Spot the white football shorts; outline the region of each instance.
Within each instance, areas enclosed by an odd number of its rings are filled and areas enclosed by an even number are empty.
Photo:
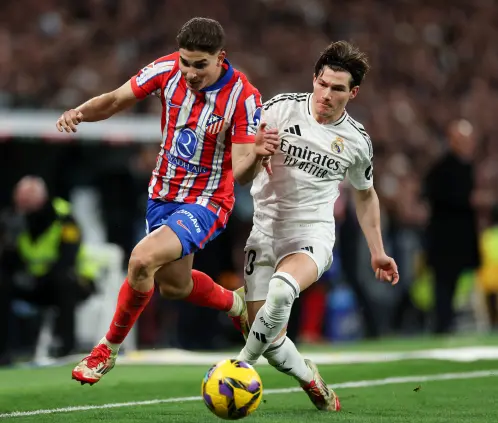
[[[296,253],[303,253],[307,255],[315,262],[318,272],[317,281],[324,272],[329,269],[332,263],[332,252],[335,240],[334,236],[327,230],[321,231],[317,228],[315,236],[302,233],[279,238],[273,238],[264,234],[253,226],[245,247],[245,260],[244,277],[245,281],[246,301],[257,301],[266,300],[270,280],[281,260],[287,256]]]

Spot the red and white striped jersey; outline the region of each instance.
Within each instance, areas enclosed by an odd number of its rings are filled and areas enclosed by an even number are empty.
[[[189,90],[179,68],[179,52],[166,56],[158,59],[143,69],[131,79],[132,88],[137,98],[141,99],[151,94],[158,96],[162,103],[162,116],[161,120],[162,140],[161,147],[149,186],[149,198],[175,202],[195,203],[224,210],[224,214],[231,212],[235,201],[233,190],[234,183],[231,160],[231,143],[252,143],[259,123],[261,111],[261,96],[258,90],[249,83],[245,75],[232,67],[227,60],[223,65],[226,70],[224,76],[213,85],[204,89],[197,93]]]

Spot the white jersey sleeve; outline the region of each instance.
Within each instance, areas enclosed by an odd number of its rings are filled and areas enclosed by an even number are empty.
[[[283,100],[282,95],[277,95],[269,100],[263,104],[262,113],[262,122],[266,123],[268,129],[278,129],[279,113],[279,108],[280,104],[279,103]]]
[[[373,150],[371,141],[369,136],[364,129],[362,125],[350,118],[349,119],[349,123],[353,128],[357,129],[359,141],[359,144],[357,154],[353,163],[348,169],[347,176],[353,187],[359,190],[365,190],[373,186]]]

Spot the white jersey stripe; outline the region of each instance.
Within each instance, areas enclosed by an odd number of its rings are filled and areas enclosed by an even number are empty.
[[[175,128],[175,132],[173,137],[171,146],[170,153],[175,156],[178,154],[177,147],[177,143],[178,137],[181,131],[185,127],[192,112],[195,101],[195,96],[189,89],[181,105],[181,108],[177,120]]]
[[[219,90],[206,92],[206,96],[205,98],[206,102],[202,110],[195,130],[198,141],[196,151],[193,157],[190,161],[192,164],[199,165],[201,160],[202,154],[204,147],[206,131],[205,130],[209,118],[214,111],[216,104],[216,100]],[[188,172],[185,176],[181,184],[181,186],[175,199],[178,202],[182,202],[188,197],[190,190],[194,184],[197,174],[193,172]]]
[[[162,134],[162,138],[161,149],[158,156],[156,167],[153,172],[153,178],[150,184],[149,189],[149,196],[152,196],[154,188],[157,183],[157,179],[163,160],[165,150],[164,149],[167,137],[168,131],[169,117],[170,107],[168,103],[168,99],[173,95],[177,88],[181,76],[181,72],[179,70],[176,75],[172,78],[170,80],[164,90],[164,94],[166,107],[165,112],[165,124],[164,129]],[[169,183],[163,179],[163,184],[161,192],[167,193],[169,190]],[[167,173],[172,171],[175,169],[170,169],[170,166],[174,167],[174,165],[168,164],[167,169]]]
[[[189,118],[192,111],[195,100],[195,96],[189,90],[182,103],[180,111],[176,122],[174,134],[172,139],[172,143],[169,152],[172,156],[176,156],[178,154],[176,144],[180,132],[186,124]],[[176,170],[177,166],[172,164],[173,163],[168,162],[168,170],[163,178],[163,185],[167,183],[169,187],[169,182],[175,175],[174,170]],[[161,191],[159,196],[165,197],[169,190],[167,191]]]
[[[148,82],[151,79],[161,74],[169,72],[174,68],[175,61],[167,61],[163,62],[160,62],[144,68],[141,74],[136,78],[136,82],[138,86],[141,86]]]
[[[202,194],[202,196],[211,197],[216,189],[218,188],[222,172],[222,163],[226,145],[225,146],[226,131],[223,131],[218,134],[217,138],[216,149],[213,157],[212,168],[213,169],[205,189]],[[243,89],[243,81],[239,78],[233,87],[226,105],[224,116],[226,122],[231,122],[238,99]]]
[[[204,197],[199,197],[196,202],[196,204],[199,204],[205,207],[209,204],[209,199]]]
[[[256,99],[254,94],[245,99],[244,105],[245,103],[246,117],[248,123],[246,131],[247,136],[248,135],[256,135],[257,127],[251,123],[253,123],[253,121],[257,106],[256,105]]]

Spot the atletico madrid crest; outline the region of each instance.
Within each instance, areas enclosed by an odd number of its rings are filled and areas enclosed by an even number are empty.
[[[209,118],[207,123],[206,126],[206,132],[212,134],[217,134],[222,131],[225,120],[223,117],[215,114],[212,114]]]

